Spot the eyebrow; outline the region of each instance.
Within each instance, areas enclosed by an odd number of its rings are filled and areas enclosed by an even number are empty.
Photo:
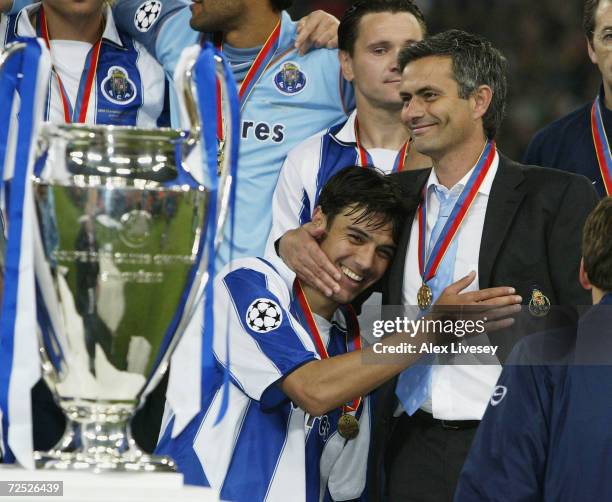
[[[371,236],[360,228],[352,225],[350,225],[346,228],[349,230],[355,232],[359,234],[363,237],[368,240],[373,240]],[[398,247],[394,244],[382,244],[384,245],[380,245],[377,247],[387,249],[394,253]]]
[[[400,97],[405,97],[415,95],[422,95],[423,93],[431,91],[440,93],[441,91],[442,90],[434,86],[424,86],[426,87],[419,88],[416,92],[412,93],[405,91],[400,90],[399,95],[400,93]]]

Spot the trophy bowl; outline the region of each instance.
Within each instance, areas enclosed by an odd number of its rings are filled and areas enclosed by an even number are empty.
[[[185,173],[177,161],[190,146],[187,133],[170,130],[142,130],[130,128],[49,125],[44,128],[39,144],[42,174],[34,179],[34,195],[38,226],[35,248],[35,265],[40,351],[44,378],[68,419],[68,430],[61,442],[51,452],[35,454],[37,466],[45,468],[115,470],[174,470],[174,463],[168,458],[143,454],[129,436],[127,424],[148,388],[152,390],[166,370],[169,358],[201,295],[206,276],[206,217],[210,194]]]

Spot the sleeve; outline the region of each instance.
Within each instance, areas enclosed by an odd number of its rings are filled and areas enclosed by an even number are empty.
[[[230,346],[230,372],[232,380],[252,399],[259,402],[263,409],[270,409],[284,402],[287,398],[276,384],[280,380],[302,365],[318,358],[316,351],[309,337],[276,294],[268,286],[268,277],[259,271],[247,268],[240,268],[224,275],[215,282],[215,328],[214,351],[218,360],[222,362],[226,361],[226,348]]]
[[[548,249],[549,255],[548,264],[559,305],[586,305],[590,303],[589,296],[581,286],[577,280],[582,251],[581,253],[582,230],[587,217],[597,204],[598,196],[589,180],[582,176],[572,176],[560,200],[560,204],[554,221],[551,227]]]
[[[162,65],[168,76],[172,78],[177,63],[184,48],[197,43],[200,37],[199,33],[191,29],[189,23],[191,16],[189,8],[189,3],[184,0],[119,0],[113,7],[114,18],[119,30],[128,34],[134,39],[143,44],[147,49],[158,61]]]
[[[266,256],[275,256],[274,243],[287,231],[297,228],[303,223],[310,221],[312,204],[304,180],[311,171],[309,159],[300,163],[297,151],[291,151],[286,158],[281,169],[279,178],[272,198],[272,224],[266,247]],[[316,178],[315,171],[311,175]]]
[[[542,501],[542,489],[547,457],[552,388],[547,366],[505,366],[496,386],[461,473],[454,500],[464,502],[488,500],[492,501],[519,502]]]

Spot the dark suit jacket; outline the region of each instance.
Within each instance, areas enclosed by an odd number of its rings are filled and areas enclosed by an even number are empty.
[[[524,303],[528,303],[534,286],[549,298],[552,305],[587,305],[591,303],[589,293],[582,289],[578,281],[578,275],[581,252],[582,228],[586,218],[597,203],[597,194],[587,178],[553,169],[522,165],[500,155],[499,167],[493,182],[486,211],[479,257],[479,285],[481,289],[498,286],[513,286],[522,297]],[[378,390],[370,459],[371,464],[369,488],[370,500],[381,500],[384,487],[384,462],[387,443],[393,428],[392,414],[397,405],[394,391],[396,382],[395,378]],[[401,305],[405,263],[414,211],[408,217],[394,260],[387,274],[383,290],[383,305]],[[430,173],[430,169],[414,171],[406,171],[396,175],[407,197],[418,197]]]

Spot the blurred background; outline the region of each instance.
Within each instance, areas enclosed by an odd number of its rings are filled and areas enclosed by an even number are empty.
[[[424,12],[430,34],[452,28],[457,28],[483,35],[493,42],[507,57],[510,65],[507,116],[497,139],[498,145],[504,153],[517,160],[521,159],[530,139],[538,129],[565,114],[594,99],[600,84],[599,74],[588,58],[585,39],[581,26],[583,0],[415,0]],[[315,9],[323,9],[339,17],[351,2],[347,0],[295,0],[291,12],[294,20]]]

